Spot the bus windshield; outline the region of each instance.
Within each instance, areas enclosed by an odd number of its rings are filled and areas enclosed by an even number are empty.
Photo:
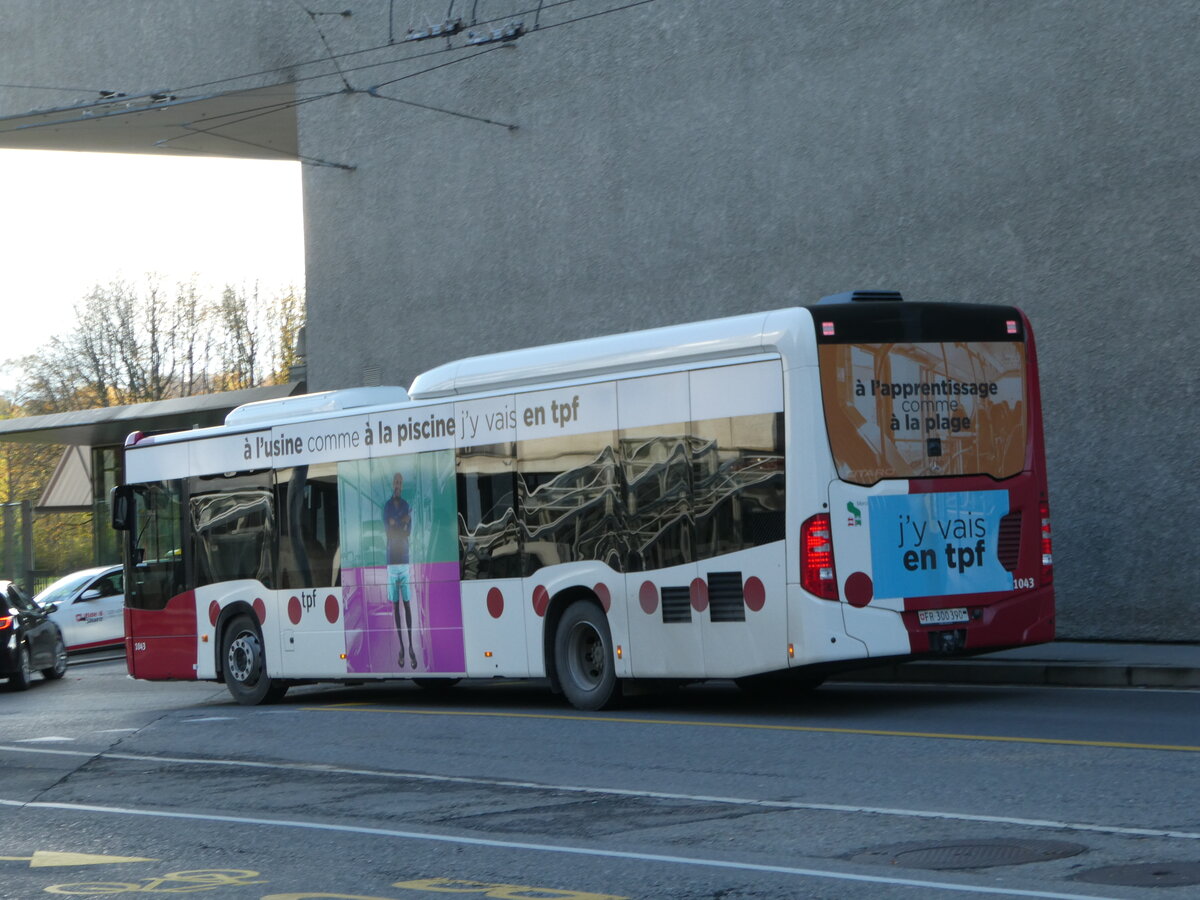
[[[840,479],[867,486],[884,479],[986,474],[1001,480],[1021,472],[1025,459],[1027,419],[1025,344],[1014,341],[939,341],[935,342],[822,344],[819,349],[822,396],[832,452]]]

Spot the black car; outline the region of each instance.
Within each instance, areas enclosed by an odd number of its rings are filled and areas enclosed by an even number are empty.
[[[29,686],[34,672],[39,670],[46,679],[61,679],[67,670],[67,652],[62,634],[49,616],[57,607],[53,604],[41,607],[25,596],[16,585],[8,581],[0,581],[0,677],[7,678],[10,690],[26,690]]]

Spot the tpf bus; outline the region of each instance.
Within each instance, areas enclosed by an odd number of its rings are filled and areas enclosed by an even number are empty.
[[[482,677],[543,677],[578,708],[604,708],[633,680],[735,679],[745,687],[815,685],[830,671],[886,660],[981,651],[1049,641],[1054,635],[1052,561],[1036,355],[1028,319],[1013,307],[906,302],[896,293],[855,291],[813,305],[469,358],[420,374],[409,388],[355,388],[250,404],[231,411],[223,426],[153,436],[131,435],[126,444],[127,481],[114,495],[114,526],[126,532],[126,640],[129,672],[136,678],[222,680],[240,703],[277,701],[291,684],[409,678],[425,686]]]

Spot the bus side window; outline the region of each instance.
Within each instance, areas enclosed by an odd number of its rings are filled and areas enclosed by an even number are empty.
[[[516,506],[516,480],[511,442],[492,445],[462,448],[457,456],[458,525],[461,571],[463,580],[521,577],[521,545]]]
[[[631,572],[659,569],[695,561],[692,476],[692,456],[694,441],[687,435],[684,423],[623,429],[620,433],[621,461],[626,489],[625,502],[631,539],[625,570]]]
[[[706,420],[692,424],[693,435],[701,440],[693,455],[693,471],[696,525],[699,558],[707,558],[785,539],[785,476],[782,414],[768,413]]]
[[[267,587],[273,587],[277,538],[274,500],[270,472],[254,472],[192,478],[188,504],[194,551],[196,586],[227,581],[250,579],[260,581]]]
[[[604,431],[578,435],[518,441],[518,496],[525,563],[523,574],[529,575],[543,566],[579,560],[598,560],[621,572],[629,555],[630,540],[626,521],[625,496],[621,470],[617,462],[615,432]]]
[[[276,476],[276,500],[279,530],[279,586],[284,588],[340,586],[339,512],[337,466],[334,462],[281,470]]]

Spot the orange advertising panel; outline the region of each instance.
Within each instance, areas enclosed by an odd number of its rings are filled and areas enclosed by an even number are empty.
[[[935,342],[927,343],[825,344],[818,347],[825,418],[840,479],[869,486],[884,478],[908,478],[984,474],[1003,479],[1022,471],[1025,456],[1027,424],[1025,345],[1018,342]]]

